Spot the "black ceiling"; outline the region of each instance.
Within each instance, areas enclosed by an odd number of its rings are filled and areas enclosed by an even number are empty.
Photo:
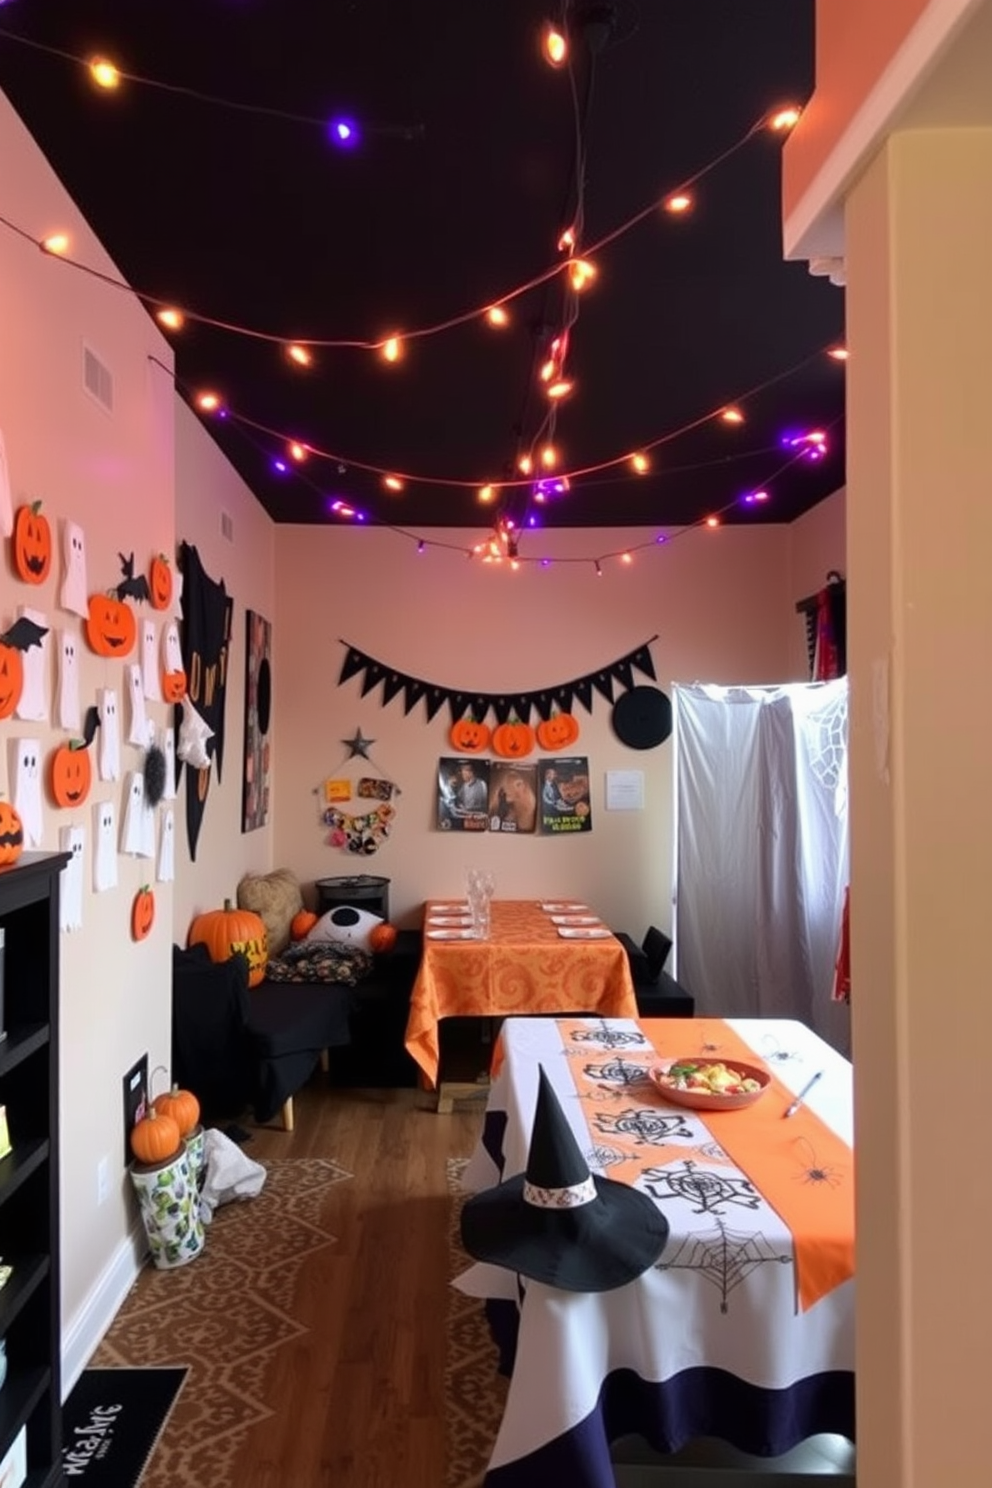
[[[484,307],[558,262],[557,238],[574,216],[576,119],[584,120],[584,245],[592,244],[699,172],[692,211],[676,218],[659,207],[593,255],[599,275],[579,300],[566,369],[576,388],[559,407],[554,440],[566,472],[617,460],[699,420],[699,426],[655,447],[650,474],[638,476],[624,463],[571,479],[569,493],[537,508],[528,485],[502,490],[503,514],[557,526],[689,524],[721,510],[726,521],[790,520],[844,483],[843,366],[826,354],[843,336],[843,294],[781,255],[781,136],[763,127],[720,164],[717,160],[782,103],[808,99],[813,83],[813,0],[618,0],[614,6],[565,0],[179,0],[0,0],[0,83],[126,278],[138,290],[206,317],[287,339],[355,339],[374,343]],[[330,496],[345,499],[372,521],[416,529],[481,521],[476,487],[506,479],[549,408],[536,374],[567,307],[562,274],[506,305],[513,324],[495,331],[480,319],[408,343],[394,367],[372,349],[323,349],[307,372],[293,369],[280,346],[191,321],[174,340],[180,389],[222,391],[232,416],[209,427],[274,519],[326,523]],[[543,21],[570,17],[572,72],[549,68],[539,53]],[[79,61],[103,53],[138,80],[101,94]],[[784,433],[826,429],[830,452],[816,464],[781,446]],[[317,122],[347,114],[364,129],[358,148],[337,150]],[[290,437],[327,453],[279,476],[271,467]],[[426,477],[390,494],[368,467]],[[747,420],[734,428],[712,414],[738,404]],[[770,494],[761,506],[741,499],[757,488]]]

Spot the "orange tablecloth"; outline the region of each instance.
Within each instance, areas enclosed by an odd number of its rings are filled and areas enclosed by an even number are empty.
[[[596,940],[573,940],[560,937],[549,916],[533,901],[492,901],[490,938],[484,940],[431,940],[425,933],[423,955],[412,993],[405,1046],[433,1086],[437,1085],[439,1061],[438,1023],[444,1017],[587,1013],[610,1017],[637,1017],[636,1000],[626,953],[616,937]]]

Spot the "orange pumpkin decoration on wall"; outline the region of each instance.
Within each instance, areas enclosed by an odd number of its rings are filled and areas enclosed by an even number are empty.
[[[82,805],[88,796],[92,781],[91,757],[84,741],[73,739],[59,746],[51,757],[50,782],[52,796],[59,807],[71,809]]]
[[[167,555],[159,554],[152,559],[149,574],[149,597],[153,608],[160,611],[168,608],[172,601],[173,583],[171,567]]]
[[[550,751],[560,750],[568,748],[576,742],[579,736],[579,724],[571,713],[560,712],[538,723],[536,733],[538,743],[542,749]]]
[[[510,720],[498,726],[492,734],[492,748],[499,757],[514,759],[521,758],[532,752],[535,746],[535,734],[530,725],[517,720]]]
[[[188,946],[200,943],[205,944],[213,962],[224,962],[236,954],[244,954],[249,966],[249,986],[259,985],[264,978],[268,958],[266,926],[257,913],[236,908],[228,898],[222,910],[211,910],[197,916],[192,921],[188,935]]]
[[[18,860],[23,849],[23,826],[18,812],[10,802],[0,799],[0,866],[9,866]]]
[[[458,754],[477,754],[482,752],[488,747],[490,739],[490,728],[484,723],[475,721],[470,717],[455,721],[449,732],[450,743]]]
[[[19,649],[0,638],[0,719],[12,717],[23,690],[23,665],[22,654]]]
[[[41,502],[37,501],[29,505],[24,505],[17,509],[12,540],[14,564],[19,577],[27,583],[40,584],[48,577],[52,558],[52,540],[49,522],[41,512]]]
[[[96,654],[103,657],[124,658],[132,651],[136,640],[136,622],[134,613],[130,606],[112,594],[98,594],[90,597],[85,627],[88,644]]]
[[[155,904],[153,890],[146,884],[137,893],[132,904],[131,921],[131,931],[133,939],[139,942],[147,938],[153,926],[155,913]]]

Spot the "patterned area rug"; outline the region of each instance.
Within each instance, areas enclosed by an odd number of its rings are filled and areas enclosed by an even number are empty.
[[[444,1488],[481,1488],[504,1410],[508,1381],[497,1372],[497,1351],[491,1339],[482,1303],[450,1286],[446,1333],[445,1398],[446,1444],[446,1470]],[[452,1197],[449,1221],[449,1277],[454,1278],[472,1263],[461,1244],[459,1223],[463,1197],[459,1183],[467,1159],[449,1159],[447,1166],[448,1189]]]
[[[235,1488],[234,1464],[250,1428],[273,1414],[266,1404],[266,1380],[279,1349],[308,1330],[294,1309],[297,1278],[306,1259],[335,1240],[321,1223],[329,1186],[352,1176],[332,1162],[318,1159],[286,1159],[266,1161],[267,1179],[258,1197],[218,1207],[207,1231],[205,1249],[189,1266],[168,1272],[145,1267],[90,1362],[91,1367],[189,1365],[190,1375],[141,1480],[141,1488]]]

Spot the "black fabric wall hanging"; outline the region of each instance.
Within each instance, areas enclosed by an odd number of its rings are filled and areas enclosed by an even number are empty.
[[[204,769],[186,768],[186,819],[190,856],[194,860],[207,797],[212,766],[216,762],[218,781],[222,777],[226,685],[234,599],[227,595],[224,583],[212,580],[204,570],[196,548],[184,542],[179,547],[179,567],[183,577],[181,642],[190,702],[214,733],[205,745],[212,764]],[[175,729],[178,738],[182,707],[176,709]]]
[[[586,675],[538,691],[499,694],[470,692],[446,687],[404,674],[371,657],[346,641],[339,642],[347,648],[339,679],[339,685],[356,676],[362,677],[361,696],[366,696],[382,683],[383,707],[402,694],[405,713],[409,714],[422,698],[425,703],[428,721],[434,718],[443,705],[448,704],[452,724],[468,714],[479,723],[491,712],[498,723],[505,723],[513,715],[522,722],[529,722],[533,712],[546,721],[554,711],[571,712],[575,702],[580,702],[587,712],[591,712],[595,693],[599,693],[611,706],[615,699],[615,687],[625,691],[633,686],[635,669],[654,680],[656,675],[649,647],[658,636],[654,636],[638,648],[608,665]]]

